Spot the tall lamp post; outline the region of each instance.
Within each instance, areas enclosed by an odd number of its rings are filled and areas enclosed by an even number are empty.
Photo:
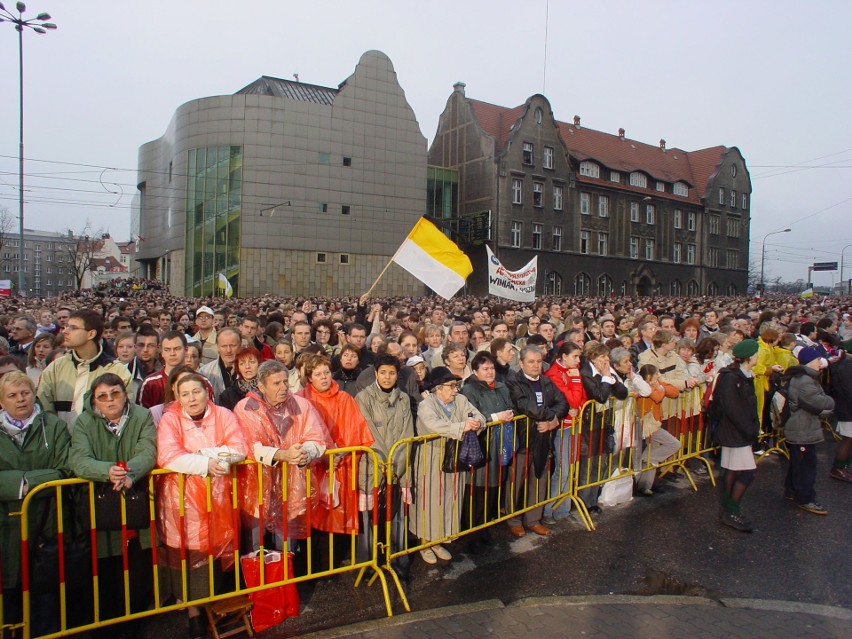
[[[14,25],[19,34],[19,250],[18,273],[18,295],[25,295],[24,260],[24,107],[23,54],[23,31],[28,28],[39,34],[45,34],[49,30],[58,28],[55,24],[48,22],[52,17],[46,13],[39,13],[35,18],[24,19],[23,15],[26,10],[26,4],[20,1],[16,3],[17,17],[13,14],[0,2],[0,22],[7,22]]]
[[[848,294],[852,293],[847,286],[846,281],[844,278],[844,254],[847,248],[852,247],[852,243],[843,247],[841,251],[840,274],[841,292]]]
[[[762,244],[761,269],[760,274],[760,292],[762,298],[765,293],[764,275],[765,261],[765,251],[766,239],[772,235],[791,232],[791,228],[787,228],[782,230],[769,233],[764,236]]]

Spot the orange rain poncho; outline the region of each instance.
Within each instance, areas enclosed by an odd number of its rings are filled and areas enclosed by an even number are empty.
[[[307,494],[306,469],[293,464],[287,464],[287,522],[283,518],[283,498],[282,465],[263,465],[263,510],[261,514],[259,499],[257,466],[239,466],[238,471],[239,501],[242,511],[256,519],[262,515],[264,527],[290,538],[305,538],[310,534],[309,507],[317,492],[316,480],[312,478],[311,495]],[[259,393],[252,391],[233,409],[238,421],[252,444],[280,448],[289,448],[296,444],[315,444],[320,455],[334,444],[326,426],[311,403],[301,397],[289,395],[279,407],[272,407]],[[252,450],[249,456],[257,461],[257,452]]]
[[[339,481],[339,504],[334,508],[328,500],[318,499],[314,502],[313,527],[326,532],[350,534],[358,532],[358,466],[362,453],[348,453],[336,462],[333,478],[329,476],[327,464],[318,465],[314,474],[314,481],[319,491],[328,493],[333,480]],[[336,447],[340,448],[354,446],[370,447],[375,442],[368,425],[352,396],[342,391],[337,383],[332,380],[330,389],[320,394],[310,383],[297,394],[312,403],[327,426]]]
[[[211,478],[211,502],[208,510],[206,482],[207,460],[223,450],[246,456],[249,451],[247,440],[233,413],[209,402],[207,412],[201,421],[195,422],[186,414],[178,402],[174,402],[167,407],[158,427],[158,467],[185,473],[190,466],[199,470],[184,476],[184,522],[180,518],[181,497],[178,473],[161,477],[157,494],[158,518],[158,533],[162,542],[170,548],[186,548],[191,569],[206,564],[209,555],[222,559],[226,569],[233,560],[235,545],[238,540],[239,524],[233,504],[230,477]]]

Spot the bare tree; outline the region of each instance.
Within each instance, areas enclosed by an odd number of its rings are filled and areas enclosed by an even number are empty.
[[[6,207],[0,206],[0,267],[7,261],[2,256],[2,249],[9,246],[10,239],[12,239],[15,222],[15,218]]]
[[[89,220],[79,233],[75,234],[71,229],[67,229],[67,234],[71,240],[66,245],[66,255],[76,281],[76,288],[80,291],[85,276],[91,269],[93,259],[101,247],[103,232],[101,228],[93,233]]]
[[[749,261],[747,286],[750,291],[757,291],[760,285],[760,261],[756,258],[752,256]]]

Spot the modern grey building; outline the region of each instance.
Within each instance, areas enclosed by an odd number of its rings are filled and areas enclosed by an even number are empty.
[[[538,254],[540,274],[537,293],[548,295],[733,295],[746,293],[752,188],[745,161],[737,147],[716,146],[691,152],[667,146],[665,140],[652,145],[629,138],[623,128],[612,134],[588,128],[575,116],[572,123],[557,121],[547,97],[534,94],[521,105],[510,109],[466,97],[464,84],[457,82],[442,114],[429,154],[429,165],[458,172],[458,184],[453,186],[460,218],[472,220],[468,228],[489,220],[490,244],[508,269],[517,269]],[[487,292],[483,247],[467,246],[476,270],[468,281],[473,293]]]
[[[372,50],[363,55],[353,73],[337,89],[264,76],[234,94],[197,99],[178,107],[163,137],[143,145],[139,151],[138,190],[132,227],[141,238],[136,258],[142,265],[142,276],[165,280],[173,294],[199,296],[215,294],[218,275],[224,272],[238,295],[359,295],[371,285],[426,208],[426,143],[388,57]],[[422,294],[423,286],[394,263],[376,290],[377,294]]]

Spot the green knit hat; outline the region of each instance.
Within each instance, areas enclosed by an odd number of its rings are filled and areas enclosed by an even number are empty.
[[[758,352],[759,348],[758,341],[751,339],[746,339],[733,346],[732,353],[735,358],[744,360],[749,358],[753,355]]]

